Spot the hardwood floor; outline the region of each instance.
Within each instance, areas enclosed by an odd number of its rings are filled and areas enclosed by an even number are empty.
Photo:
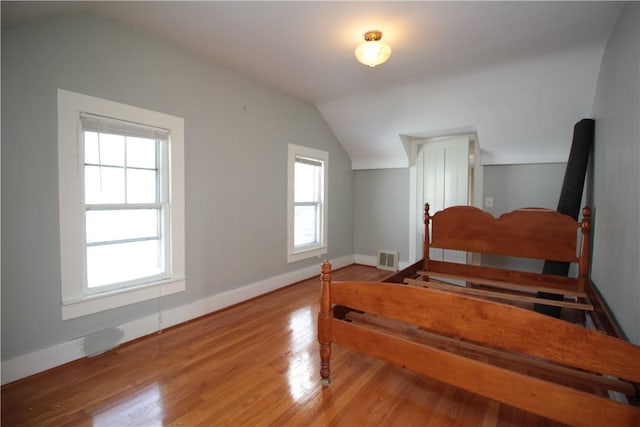
[[[316,339],[316,319],[320,289],[318,278],[313,278],[227,309],[121,346],[99,356],[83,359],[2,387],[1,426],[267,426],[557,426],[553,422],[417,375],[409,371],[334,345],[332,361],[332,385],[325,389],[320,384],[318,345]],[[377,280],[389,273],[358,265],[334,271],[333,280]]]

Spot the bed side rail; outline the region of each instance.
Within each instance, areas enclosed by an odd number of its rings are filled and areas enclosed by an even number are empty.
[[[556,363],[603,374],[607,374],[640,383],[640,347],[616,338],[557,319],[516,307],[443,291],[379,282],[335,282],[330,285],[330,303],[347,306],[353,309],[413,324],[444,335],[457,337],[484,345],[534,356]]]

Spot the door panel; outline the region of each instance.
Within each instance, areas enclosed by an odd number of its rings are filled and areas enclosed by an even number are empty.
[[[417,184],[418,218],[423,218],[424,202],[429,202],[431,214],[451,206],[469,204],[469,141],[467,137],[441,141],[427,142],[419,148],[417,163]],[[443,260],[455,262],[466,262],[467,257],[466,252],[436,249],[432,249],[430,255],[432,259]],[[418,236],[416,249],[418,254],[422,254],[422,243],[424,236],[424,221],[418,221],[416,232]]]

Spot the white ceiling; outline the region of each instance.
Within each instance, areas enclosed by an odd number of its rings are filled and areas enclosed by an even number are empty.
[[[603,49],[621,10],[621,2],[313,2],[309,1],[287,2],[2,2],[2,25],[6,25],[46,15],[84,11],[114,19],[157,36],[292,95],[314,103],[349,154],[354,168],[407,167],[408,161],[403,140],[466,131],[477,131],[485,163],[519,163],[567,161],[573,123],[590,114]],[[366,30],[382,30],[384,41],[393,47],[389,62],[372,69],[356,62],[353,52]]]

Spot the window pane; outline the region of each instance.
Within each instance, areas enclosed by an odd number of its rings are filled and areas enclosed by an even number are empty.
[[[125,203],[124,169],[115,167],[85,166],[85,204]]]
[[[316,243],[319,241],[318,236],[318,211],[319,205],[308,205],[306,206],[295,206],[294,231],[294,247]]]
[[[294,188],[294,202],[315,202],[320,201],[320,178],[322,169],[321,167],[303,163],[297,162],[295,163]]]
[[[87,243],[101,242],[119,240],[149,237],[158,237],[159,209],[132,209],[130,210],[91,210],[86,212],[86,235]]]
[[[128,137],[127,140],[127,166],[141,168],[156,169],[156,141],[151,139],[144,138]]]
[[[95,164],[99,164],[98,139],[98,135],[96,132],[92,132],[84,131],[84,143],[85,159],[85,163]]]
[[[153,276],[163,273],[164,266],[160,239],[148,241],[87,247],[87,271],[88,287],[91,288]]]
[[[133,169],[127,169],[127,203],[153,203],[157,202],[157,185],[156,172],[155,170]]]
[[[98,139],[100,151],[100,164],[105,165],[124,166],[125,152],[125,136],[101,133],[100,132]]]

